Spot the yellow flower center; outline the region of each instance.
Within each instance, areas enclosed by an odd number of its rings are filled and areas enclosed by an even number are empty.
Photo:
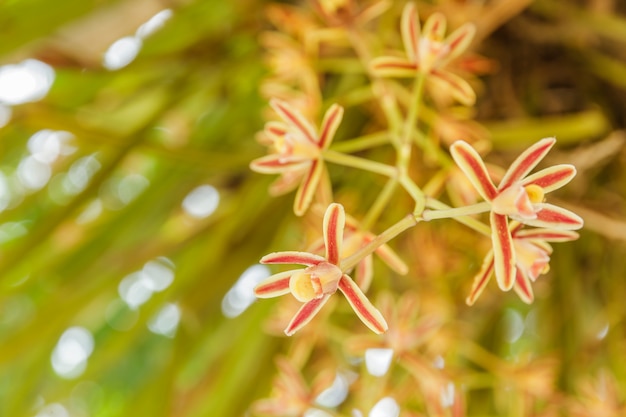
[[[544,192],[543,188],[535,184],[531,184],[524,187],[529,199],[532,203],[539,203],[543,202],[545,193]]]
[[[323,262],[317,265],[307,268],[292,275],[289,282],[290,291],[297,300],[303,302],[307,302],[316,298],[320,298],[325,294],[333,294],[337,289],[338,284],[343,274],[341,270],[335,265],[327,262]]]

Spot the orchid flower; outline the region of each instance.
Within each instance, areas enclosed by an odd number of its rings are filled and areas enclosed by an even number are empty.
[[[515,286],[518,262],[512,235],[508,225],[508,217],[527,225],[559,230],[575,230],[583,227],[583,220],[575,214],[563,208],[549,204],[543,203],[544,195],[567,184],[577,174],[574,166],[566,164],[552,166],[528,176],[531,170],[541,161],[556,142],[555,138],[545,138],[532,145],[518,157],[508,169],[497,188],[493,183],[482,160],[473,147],[462,140],[455,142],[451,147],[451,154],[456,163],[468,178],[476,190],[489,204],[494,268],[498,286],[506,292]]]
[[[518,295],[525,303],[529,304],[533,302],[534,297],[531,285],[539,276],[548,272],[549,268],[550,255],[553,249],[547,242],[563,242],[578,239],[578,234],[574,231],[536,228],[530,229],[523,229],[521,223],[513,223],[511,231],[512,242],[515,253],[515,280],[513,288]],[[485,258],[481,270],[476,276],[470,294],[466,299],[467,305],[472,305],[480,295],[492,276],[494,268],[494,251],[490,250]]]
[[[271,276],[259,284],[255,289],[256,296],[260,298],[270,298],[290,293],[299,301],[304,303],[286,328],[285,333],[290,336],[308,323],[338,289],[342,292],[357,315],[365,325],[378,334],[384,333],[388,327],[381,313],[374,307],[351,277],[341,270],[342,248],[345,220],[345,212],[342,205],[333,202],[326,210],[323,222],[323,229],[325,248],[325,257],[311,253],[293,251],[272,253],[263,257],[260,263],[269,264],[301,264],[307,268],[286,271]]]
[[[281,173],[281,183],[294,184],[294,177],[301,179],[294,203],[294,211],[296,215],[301,216],[306,212],[312,200],[325,168],[322,153],[330,144],[343,116],[343,108],[336,104],[332,105],[325,114],[319,134],[300,112],[285,102],[273,98],[270,104],[284,122],[269,122],[266,126],[264,132],[267,140],[272,146],[274,153],[257,159],[251,162],[250,167],[257,172],[270,174]]]
[[[419,19],[415,3],[408,3],[404,8],[402,16],[401,31],[406,57],[386,56],[376,58],[371,63],[371,68],[374,74],[383,77],[414,77],[420,72],[429,75],[447,85],[453,96],[463,104],[472,105],[475,101],[475,93],[468,83],[460,77],[443,68],[467,49],[471,42],[475,33],[475,26],[470,23],[464,24],[446,38],[444,38],[446,30],[446,17],[440,13],[435,13],[430,16],[425,23],[423,32],[421,31]]]

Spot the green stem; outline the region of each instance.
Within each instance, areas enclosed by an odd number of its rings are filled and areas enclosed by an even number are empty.
[[[343,272],[348,271],[355,267],[362,259],[371,254],[379,247],[397,236],[401,233],[417,224],[421,220],[412,215],[407,215],[401,220],[380,234],[368,244],[353,254],[342,261],[340,267]]]
[[[360,169],[379,174],[392,178],[397,177],[397,169],[388,165],[373,161],[345,154],[328,149],[323,152],[323,159],[328,162],[350,167]]]
[[[434,219],[450,218],[478,214],[490,211],[491,205],[487,202],[482,202],[473,205],[455,208],[444,209],[438,210],[425,210],[422,216],[425,221],[436,220]]]
[[[398,185],[398,180],[395,178],[390,178],[382,190],[377,197],[376,201],[374,203],[370,208],[361,223],[361,227],[365,230],[369,230],[371,227],[379,217],[382,211],[387,204],[391,198]]]
[[[389,134],[386,130],[381,132],[378,132],[368,135],[342,142],[334,144],[330,147],[334,151],[344,153],[351,153],[360,151],[378,146],[384,145],[389,143]]]
[[[486,236],[491,236],[491,231],[490,227],[479,221],[471,217],[467,216],[452,217],[457,221]],[[426,203],[426,207],[441,210],[448,210],[452,209],[452,208],[441,202],[433,198],[428,197]]]

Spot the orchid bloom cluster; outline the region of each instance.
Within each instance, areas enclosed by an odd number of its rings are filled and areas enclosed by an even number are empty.
[[[450,313],[442,310],[418,320],[416,304],[420,294],[416,268],[431,255],[430,248],[412,246],[400,238],[395,249],[388,243],[396,238],[429,229],[433,223],[456,221],[477,233],[476,241],[490,242],[480,269],[464,271],[475,278],[472,286],[468,280],[466,305],[474,305],[493,275],[500,291],[514,291],[524,303],[531,304],[537,296],[531,285],[548,272],[553,243],[576,240],[584,221],[571,211],[545,201],[548,195],[569,183],[577,173],[573,164],[558,164],[534,171],[557,142],[550,136],[530,144],[506,170],[488,169],[481,155],[488,150],[488,138],[482,138],[481,147],[472,135],[462,136],[465,132],[482,130],[461,127],[464,120],[452,120],[450,105],[474,106],[478,79],[463,74],[462,56],[472,43],[477,28],[466,22],[447,34],[447,18],[437,10],[429,15],[422,27],[415,3],[405,5],[399,23],[403,52],[397,52],[397,45],[387,46],[368,32],[373,21],[392,5],[388,1],[373,1],[362,7],[352,0],[312,1],[316,13],[329,27],[286,6],[283,12],[272,11],[275,25],[283,30],[281,44],[290,46],[281,59],[279,47],[270,51],[274,62],[286,62],[289,56],[299,56],[298,66],[311,65],[303,72],[271,77],[269,104],[274,114],[257,139],[269,153],[250,162],[253,172],[279,175],[269,190],[274,196],[296,190],[292,210],[303,225],[317,225],[314,236],[300,247],[266,254],[259,262],[269,265],[298,265],[277,270],[254,288],[257,298],[287,297],[300,303],[283,332],[290,337],[310,323],[325,305],[330,310],[341,304],[328,302],[338,290],[361,322],[374,333],[374,341],[357,337],[349,346],[390,351],[423,389],[427,409],[446,416],[447,401],[455,402],[453,416],[463,416],[462,394],[450,375],[431,365],[435,351],[440,359],[452,341],[439,341],[428,348],[429,360],[416,356],[419,349],[443,327]],[[393,287],[410,289],[412,296],[403,298],[398,309],[392,308],[393,297],[385,295],[380,311],[366,294]],[[301,389],[291,397],[299,405],[293,415],[301,415],[316,404],[312,395]],[[355,173],[366,173],[356,187],[340,176],[349,170],[352,180]],[[430,98],[433,87],[453,98],[455,102]],[[279,397],[288,405],[290,388],[281,383]],[[374,252],[392,272],[385,273],[373,263]],[[269,415],[281,415],[277,403],[269,402]],[[348,46],[352,49],[345,59],[336,57]],[[431,375],[433,384],[424,383],[425,375]],[[360,129],[362,136],[345,138]],[[323,326],[330,315],[318,318]],[[365,121],[357,119],[362,113],[368,114]],[[276,88],[281,79],[287,80],[281,88]],[[451,132],[459,137],[449,141]],[[440,125],[449,118],[449,127]],[[320,333],[317,324],[311,333]],[[318,79],[310,78],[317,71]]]

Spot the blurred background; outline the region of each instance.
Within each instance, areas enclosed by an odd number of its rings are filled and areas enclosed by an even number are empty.
[[[271,272],[256,262],[266,253],[300,244],[301,225],[292,212],[293,194],[273,199],[266,192],[272,178],[249,172],[248,163],[265,152],[253,137],[263,127],[266,102],[259,89],[269,70],[259,36],[274,26],[265,16],[269,1],[149,0],[5,0],[0,6],[0,416],[72,417],[77,416],[244,416],[253,401],[268,396],[275,367],[272,357],[289,351],[292,341],[265,331],[276,302],[255,302],[250,289]],[[579,175],[558,198],[587,222],[578,242],[557,245],[549,278],[540,283],[533,307],[493,290],[471,310],[463,301],[487,246],[478,254],[462,254],[460,241],[474,246],[475,236],[458,226],[442,238],[440,226],[413,231],[394,245],[410,263],[411,273],[393,286],[396,293],[409,288],[444,292],[455,329],[500,357],[519,350],[554,359],[554,384],[541,400],[587,397],[580,384],[595,384],[601,372],[608,372],[613,383],[612,399],[590,399],[609,406],[605,415],[626,415],[626,323],[626,219],[626,134],[626,4],[618,0],[454,1],[427,2],[425,11],[443,10],[455,25],[470,19],[480,27],[474,50],[492,61],[479,81],[475,117],[490,140],[491,160],[506,166],[524,147],[545,136],[556,136],[560,143],[551,160],[576,164]],[[500,415],[486,392],[493,379],[469,403],[469,415]],[[403,2],[395,2],[381,24],[395,29]],[[352,184],[365,192],[369,184],[356,181]],[[457,262],[445,261],[452,246]],[[365,123],[353,114],[352,123]]]

